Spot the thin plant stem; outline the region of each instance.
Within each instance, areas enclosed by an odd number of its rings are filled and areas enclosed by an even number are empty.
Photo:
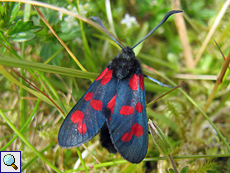
[[[216,92],[217,94],[218,89],[222,83],[224,77],[228,68],[229,68],[230,58],[230,52],[229,52],[226,59],[224,64],[218,77],[215,84],[214,88],[212,90],[211,94],[209,96],[203,109],[204,112],[207,112],[207,110],[215,96]],[[199,127],[201,125],[203,117],[201,114],[197,119],[197,124],[195,125]]]
[[[81,155],[81,153],[78,147],[76,147],[77,153],[79,158],[86,173],[88,173],[88,170],[85,164],[84,160]]]
[[[178,173],[178,171],[176,167],[175,163],[170,153],[168,156],[169,160],[171,163],[171,164],[173,167],[175,173]]]
[[[206,103],[204,107],[204,112],[206,112],[214,97],[219,87],[222,82],[228,68],[229,68],[230,60],[230,50],[229,52],[226,59],[224,64],[219,75],[217,79],[214,87],[211,93],[208,98]]]

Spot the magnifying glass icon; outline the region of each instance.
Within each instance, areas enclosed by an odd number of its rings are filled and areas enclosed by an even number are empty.
[[[16,171],[18,168],[15,164],[15,159],[13,155],[9,154],[8,154],[4,156],[3,160],[4,164],[8,166],[12,166]]]

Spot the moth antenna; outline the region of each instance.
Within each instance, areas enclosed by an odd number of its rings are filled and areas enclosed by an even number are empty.
[[[120,42],[119,42],[117,38],[106,29],[102,23],[101,19],[98,17],[91,17],[89,18],[97,22],[105,31],[119,46],[119,48],[120,46],[123,51],[124,49],[124,48]]]
[[[175,88],[175,86],[171,86],[171,85],[164,84],[161,82],[151,77],[145,75],[145,77],[146,77],[152,81],[156,83],[162,87]]]
[[[168,16],[169,18],[172,14],[184,12],[181,10],[173,10],[166,13],[166,14],[160,23],[153,29],[142,39],[135,45],[131,48],[133,49],[137,46],[144,40],[148,37],[157,29],[168,19]]]

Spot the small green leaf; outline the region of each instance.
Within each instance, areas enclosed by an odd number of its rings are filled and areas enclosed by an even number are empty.
[[[41,30],[43,28],[39,26],[34,26],[32,21],[28,21],[24,22],[22,20],[18,20],[16,24],[13,26],[8,35],[12,35],[17,33],[26,32],[37,32]]]
[[[21,3],[14,3],[14,5],[11,13],[10,22],[13,22],[16,17],[16,16],[18,13],[21,7]]]
[[[180,172],[181,173],[188,173],[189,169],[186,165],[185,167],[182,168]]]
[[[169,170],[169,173],[175,173],[175,172],[171,167]]]
[[[0,8],[0,30],[5,31],[8,29],[11,24],[9,21],[10,21],[11,11],[9,7],[8,3],[1,3]]]
[[[36,36],[34,33],[30,32],[19,32],[21,33],[17,33],[9,36],[9,40],[10,39],[17,42],[21,42],[28,41],[32,39]]]
[[[1,17],[3,18],[5,22],[9,22],[10,18],[10,12],[12,11],[10,11],[8,3],[6,3],[1,7],[3,8],[2,11],[1,15],[3,15]]]
[[[30,32],[36,33],[37,32],[43,29],[43,27],[41,26],[33,26],[30,30]]]

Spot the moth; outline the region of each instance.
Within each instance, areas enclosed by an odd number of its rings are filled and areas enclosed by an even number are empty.
[[[145,97],[144,77],[146,77],[162,86],[168,86],[150,77],[143,74],[140,63],[136,58],[133,49],[149,36],[158,28],[173,14],[183,12],[180,10],[174,10],[167,13],[164,17],[161,22],[133,47],[123,47],[106,29],[98,17],[93,17],[91,18],[99,23],[104,29],[107,34],[120,46],[122,50],[120,54],[113,58],[109,64],[91,85],[86,92],[68,114],[60,128],[58,136],[58,144],[62,147],[67,148],[79,146],[90,140],[100,132],[100,143],[111,153],[118,153],[126,160],[132,163],[140,163],[145,158],[148,147],[148,130],[146,110]]]

